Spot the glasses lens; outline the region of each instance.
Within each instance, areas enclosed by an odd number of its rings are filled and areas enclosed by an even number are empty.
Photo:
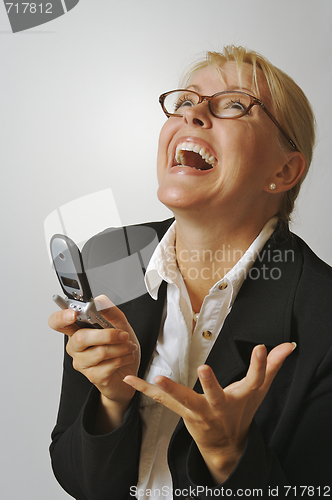
[[[249,96],[243,93],[239,92],[226,92],[221,94],[217,94],[210,102],[211,109],[213,114],[221,118],[235,118],[241,116],[246,113],[247,110],[251,103],[251,100]]]
[[[186,109],[195,105],[199,102],[199,96],[191,91],[183,90],[179,90],[181,91],[176,91],[172,92],[165,98],[164,102],[164,106],[166,110],[169,114],[183,115]]]

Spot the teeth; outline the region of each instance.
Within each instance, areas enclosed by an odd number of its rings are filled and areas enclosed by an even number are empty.
[[[206,162],[207,163],[213,166],[214,166],[216,160],[214,156],[209,154],[211,153],[208,151],[203,147],[199,145],[192,142],[184,142],[177,145],[176,151],[175,158],[178,163],[184,165],[185,159],[183,153],[182,155],[182,151],[192,151],[199,154]]]

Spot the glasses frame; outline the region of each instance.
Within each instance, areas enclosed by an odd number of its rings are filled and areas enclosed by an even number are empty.
[[[177,89],[161,94],[159,97],[159,101],[164,112],[168,118],[172,116],[177,117],[183,117],[183,114],[169,113],[164,106],[164,102],[167,96],[175,92],[189,92],[197,95],[199,99],[197,105],[207,100],[210,112],[215,118],[222,119],[236,119],[240,118],[248,113],[254,105],[259,105],[267,115],[273,122],[291,145],[297,152],[298,150],[297,146],[272,114],[266,107],[262,101],[255,97],[247,93],[239,91],[227,91],[219,92],[211,96],[202,95],[195,91],[188,89]],[[250,104],[246,110],[235,117],[221,117],[216,115],[213,111],[211,105],[211,100],[217,96],[227,94],[234,94],[245,95],[250,98]]]

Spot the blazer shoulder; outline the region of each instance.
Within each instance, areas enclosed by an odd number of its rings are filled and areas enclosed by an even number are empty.
[[[148,243],[153,241],[157,236],[157,240],[160,241],[168,229],[174,221],[174,218],[170,218],[162,221],[156,221],[137,224],[119,227],[110,227],[90,238],[85,244],[83,248],[82,253],[86,255],[90,252],[92,247],[94,248],[110,244],[123,247],[128,247],[130,243],[136,247],[139,246],[143,247]]]
[[[315,276],[317,280],[321,280],[323,282],[328,286],[329,284],[332,288],[332,267],[317,256],[314,252],[308,245],[305,241],[298,236],[294,234],[293,236],[296,240],[298,246],[302,254],[303,258],[303,271],[311,273]]]
[[[91,238],[84,246],[82,250],[82,258],[86,274],[94,297],[103,294],[107,295],[113,303],[118,306],[147,294],[144,277],[148,264],[159,242],[172,223],[173,219],[168,220],[107,229]]]
[[[168,219],[163,221],[151,222],[120,227],[110,227],[90,238],[85,244],[82,250],[84,264],[90,266],[99,266],[116,261],[128,255],[134,254],[135,252],[145,250],[149,255],[157,245],[175,219]]]

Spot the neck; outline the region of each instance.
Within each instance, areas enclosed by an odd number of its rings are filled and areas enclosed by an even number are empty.
[[[205,220],[204,224],[197,218],[187,217],[177,214],[176,245],[177,262],[187,288],[194,312],[199,312],[204,298],[208,294],[211,287],[225,276],[230,269],[237,263],[260,232],[270,216],[252,220],[248,217],[236,223],[234,220],[226,221],[221,218],[217,220],[210,217],[209,221]]]

